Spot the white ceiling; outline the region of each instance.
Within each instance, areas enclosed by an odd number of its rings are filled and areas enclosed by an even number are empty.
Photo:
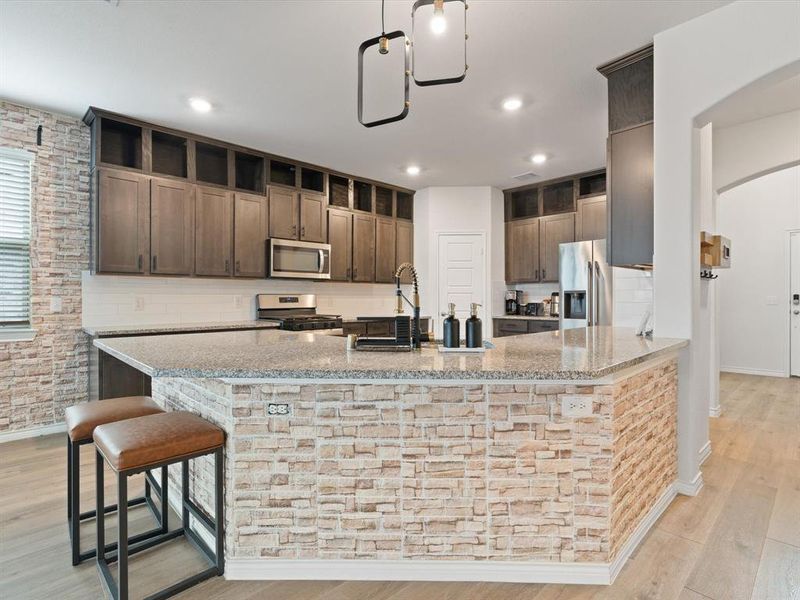
[[[533,152],[546,152],[549,162],[532,170],[545,179],[605,165],[606,86],[595,66],[651,41],[654,34],[727,3],[721,0],[523,1],[471,0],[469,9],[468,76],[462,84],[411,89],[411,113],[405,120],[369,130],[356,121],[357,46],[380,32],[380,0],[163,2],[100,0],[35,2],[4,0],[0,4],[0,97],[81,117],[89,105],[415,189],[435,185],[516,185],[512,176],[533,169],[528,159]],[[410,30],[410,0],[389,0],[386,7],[386,30]],[[187,108],[188,96],[205,96],[216,106],[212,114],[198,115]],[[516,114],[503,113],[498,104],[508,95],[520,95],[526,103]],[[404,174],[405,165],[420,164],[424,171],[416,178]]]

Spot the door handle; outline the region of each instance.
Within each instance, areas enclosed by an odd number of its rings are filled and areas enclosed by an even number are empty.
[[[599,326],[599,317],[601,297],[600,283],[601,273],[599,263],[595,261],[594,265],[595,281],[593,287],[594,292],[596,300],[593,310],[594,316],[594,324]]]
[[[587,325],[592,327],[593,323],[593,293],[594,295],[593,285],[594,281],[593,268],[591,261],[588,261],[588,290],[586,302],[587,302]]]
[[[800,310],[795,309],[794,311],[793,309],[793,314],[797,315],[800,314]]]

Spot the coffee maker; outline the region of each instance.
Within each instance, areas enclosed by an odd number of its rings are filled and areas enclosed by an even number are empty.
[[[558,317],[560,308],[560,292],[554,292],[551,294],[550,311],[550,317]]]
[[[520,308],[522,306],[523,292],[519,290],[507,290],[505,296],[505,315],[514,315],[519,314]]]

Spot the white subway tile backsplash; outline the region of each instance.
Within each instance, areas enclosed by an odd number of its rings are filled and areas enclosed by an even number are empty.
[[[317,293],[318,312],[342,315],[346,317],[392,315],[395,304],[394,286],[390,284],[353,284],[330,282],[259,280],[236,280],[189,278],[171,278],[94,275],[86,271],[82,273],[82,287],[83,305],[82,322],[83,326],[136,325],[246,320],[255,318],[255,294],[260,293]],[[141,303],[141,310],[136,310],[137,298]]]

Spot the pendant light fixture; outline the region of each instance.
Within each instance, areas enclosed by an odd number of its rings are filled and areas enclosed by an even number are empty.
[[[409,88],[410,68],[410,55],[409,51],[411,44],[403,31],[397,30],[389,33],[385,33],[384,18],[384,10],[385,0],[382,0],[381,12],[382,30],[381,35],[366,40],[359,46],[358,55],[358,119],[361,124],[369,128],[401,120],[408,115],[410,104]],[[371,48],[377,45],[379,56],[389,55],[389,43],[391,39],[403,38],[404,66],[404,98],[402,111],[396,115],[370,121],[364,121],[364,100],[363,96],[364,62],[364,54]]]
[[[468,37],[466,30],[466,12],[468,8],[466,0],[416,0],[412,7],[412,40],[408,39],[401,29],[386,34],[384,20],[385,0],[381,0],[381,34],[365,41],[359,46],[358,55],[358,119],[361,124],[369,128],[401,120],[407,116],[410,108],[409,79],[412,78],[417,86],[430,86],[462,82],[465,78],[467,69],[466,44]],[[413,40],[418,18],[417,12],[420,8],[432,5],[433,13],[430,22],[431,31],[436,35],[442,35],[450,25],[445,14],[445,5],[449,3],[460,3],[463,7],[464,68],[461,72],[445,77],[433,79],[417,79],[415,72],[416,62],[415,45]],[[404,66],[404,99],[402,111],[396,115],[364,122],[364,56],[373,46],[377,46],[378,55],[385,56],[390,52],[389,41],[398,38],[403,38]],[[452,7],[448,12],[454,12]],[[450,21],[456,21],[454,16]]]
[[[466,29],[467,25],[467,15],[468,5],[466,0],[415,0],[412,9],[412,76],[416,85],[421,86],[429,86],[456,83],[464,81],[468,69],[466,47],[468,36]],[[455,25],[456,16],[452,15],[448,18],[445,13],[445,4],[456,3],[463,5],[463,12],[464,66],[463,71],[450,76],[433,79],[418,79],[416,75],[417,59],[415,39],[415,34],[419,17],[418,12],[420,8],[433,5],[433,12],[430,22],[430,29],[437,36],[443,34],[451,25]],[[447,12],[452,14],[455,8],[451,7]]]

